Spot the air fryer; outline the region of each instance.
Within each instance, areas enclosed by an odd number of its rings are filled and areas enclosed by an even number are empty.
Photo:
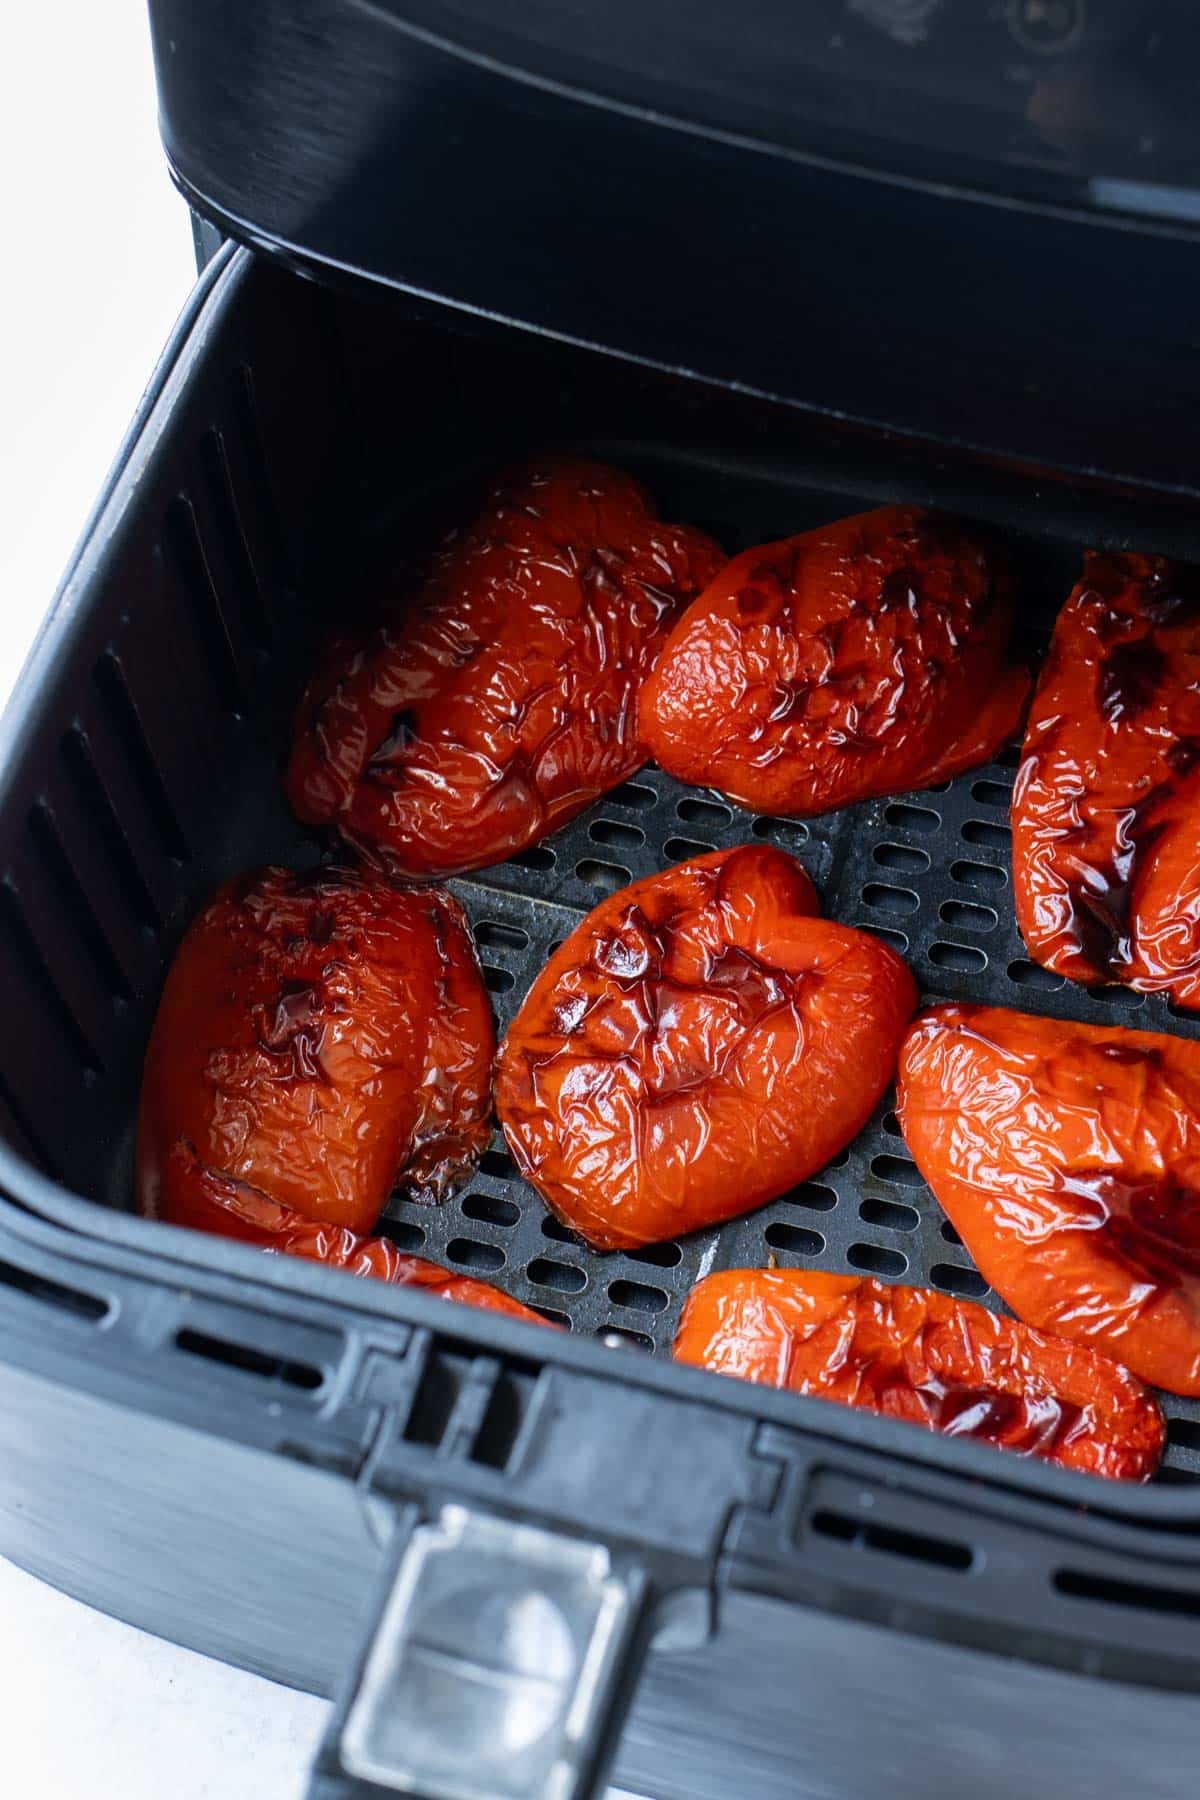
[[[608,9],[384,4],[152,5],[165,147],[195,216],[203,269],[5,715],[0,753],[0,955],[10,1025],[0,1050],[0,1550],[81,1598],[169,1638],[339,1700],[312,1776],[312,1795],[570,1795],[612,1780],[661,1800],[797,1795],[1010,1796],[1017,1782],[1066,1795],[1187,1794],[1200,1713],[1200,1403],[1167,1397],[1169,1445],[1160,1477],[1136,1491],[674,1365],[667,1355],[684,1295],[710,1269],[765,1264],[863,1271],[998,1305],[908,1159],[889,1101],[827,1170],[755,1213],[674,1243],[597,1256],[561,1228],[519,1178],[498,1134],[466,1189],[436,1209],[395,1197],[380,1226],[399,1246],[493,1281],[566,1327],[558,1334],[140,1219],[131,1208],[132,1134],[142,1058],[164,972],[187,922],[220,879],[265,860],[308,866],[324,848],[284,807],[279,768],[299,685],[347,590],[385,546],[417,542],[483,471],[535,447],[581,448],[642,476],[664,507],[737,549],[893,499],[943,506],[1002,534],[1017,578],[1020,647],[1036,658],[1082,559],[1097,542],[1200,559],[1190,425],[1196,408],[1189,118],[1178,75],[1193,35],[1167,7],[884,5]],[[1195,1036],[1200,1026],[1158,997],[1070,986],[1029,962],[1012,919],[1007,815],[1015,752],[944,785],[805,820],[758,817],[646,767],[548,840],[452,885],[471,917],[500,1028],[551,950],[605,892],[699,851],[759,839],[797,855],[835,918],[879,932],[906,955],[923,993]]]

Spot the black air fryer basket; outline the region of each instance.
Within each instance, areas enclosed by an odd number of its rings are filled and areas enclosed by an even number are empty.
[[[519,1180],[498,1135],[465,1192],[438,1209],[394,1199],[381,1226],[401,1247],[490,1280],[568,1327],[561,1334],[139,1219],[131,1210],[132,1131],[142,1058],[163,975],[189,917],[224,876],[263,861],[312,864],[322,851],[282,804],[279,761],[299,683],[354,577],[387,544],[412,540],[479,473],[534,447],[582,448],[643,477],[665,509],[737,549],[892,499],[940,505],[1001,530],[1014,557],[1025,647],[1036,655],[1089,547],[1101,543],[1200,559],[1195,141],[1182,74],[1197,35],[1165,7],[917,3],[679,8],[524,4],[153,0],[165,145],[195,215],[204,266],[5,716],[0,754],[0,968],[8,1027],[0,1044],[0,1551],[93,1604],[206,1652],[340,1699],[313,1777],[313,1795],[546,1796],[588,1792],[604,1775],[661,1800],[962,1795],[1190,1796],[1200,1724],[1200,1403],[1168,1399],[1169,1447],[1159,1479],[1136,1491],[671,1364],[667,1353],[686,1291],[710,1269],[766,1264],[863,1271],[996,1303],[909,1161],[889,1104],[822,1174],[752,1215],[677,1242],[602,1257],[582,1249]],[[939,789],[867,803],[808,822],[758,818],[646,768],[546,842],[454,886],[471,916],[501,1027],[554,946],[604,893],[689,855],[759,837],[797,855],[833,917],[877,931],[907,956],[923,993],[1197,1036],[1200,1022],[1123,988],[1088,994],[1029,963],[1013,922],[1007,813],[1014,752]]]

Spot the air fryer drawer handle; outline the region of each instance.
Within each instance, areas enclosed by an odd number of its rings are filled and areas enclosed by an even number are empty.
[[[352,1800],[399,1795],[415,1800],[586,1800],[597,1794],[644,1656],[647,1586],[641,1565],[623,1564],[605,1546],[456,1505],[446,1505],[437,1517],[403,1529],[382,1605],[346,1696],[333,1721],[310,1787],[310,1800]]]

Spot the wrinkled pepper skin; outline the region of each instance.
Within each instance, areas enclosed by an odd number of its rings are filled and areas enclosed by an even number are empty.
[[[449,538],[418,589],[386,598],[375,634],[334,648],[301,704],[286,783],[292,809],[308,824],[338,827],[350,841],[381,853],[405,874],[426,877],[478,868],[510,856],[564,823],[646,761],[637,723],[637,695],[678,611],[703,588],[725,559],[718,546],[697,531],[659,522],[647,493],[631,477],[598,463],[561,458],[533,464],[497,486],[474,524]]]
[[[550,1322],[488,1283],[452,1273],[423,1258],[403,1254],[386,1238],[359,1235],[341,1226],[319,1223],[277,1203],[250,1185],[201,1164],[193,1147],[181,1139],[168,1152],[163,1172],[161,1207],[163,1215],[176,1224],[249,1243],[266,1251],[305,1258],[358,1275],[398,1285],[422,1287],[448,1299],[522,1318],[544,1326]]]
[[[758,844],[703,856],[634,883],[595,907],[549,960],[508,1031],[498,1062],[497,1112],[520,1170],[565,1223],[598,1249],[638,1246],[728,1219],[773,1198],[824,1165],[864,1124],[892,1075],[901,1035],[917,1001],[910,971],[891,949],[868,934],[817,917],[814,889],[796,861],[779,851]]]
[[[1017,730],[1028,689],[1028,673],[1006,662],[1011,609],[1005,572],[961,524],[916,507],[887,507],[745,552],[729,562],[676,624],[642,694],[642,736],[662,768],[685,782],[714,787],[744,806],[766,814],[813,815],[873,796],[932,785],[986,760]]]
[[[273,1201],[318,1223],[359,1233],[372,1229],[398,1178],[415,1198],[439,1199],[473,1163],[487,1142],[493,1033],[489,1003],[463,916],[450,896],[435,890],[402,890],[369,875],[321,869],[306,875],[269,867],[225,885],[190,926],[168,975],[146,1058],[139,1124],[136,1182],[139,1207],[150,1216],[165,1216],[163,1174],[166,1158],[180,1140],[194,1147],[200,1164],[258,1189]]]
[[[1032,705],[1012,804],[1016,918],[1032,957],[1046,967],[1085,984],[1118,982],[1143,991],[1166,991],[1185,1006],[1200,1006],[1200,573],[1152,556],[1092,553],[1061,614]]]
[[[713,1274],[694,1287],[683,1309],[674,1347],[675,1358],[717,1372],[822,1398],[1108,1478],[1145,1481],[1157,1468],[1165,1442],[1165,1422],[1154,1396],[1127,1369],[1091,1348],[1066,1341],[932,1290],[889,1285],[875,1279],[796,1270],[735,1270]]]
[[[919,1015],[905,1039],[900,1058],[898,1111],[905,1138],[921,1173],[958,1231],[983,1276],[1021,1320],[1105,1352],[1158,1388],[1200,1397],[1200,1044],[1169,1036],[1060,1021],[985,1007],[946,1005]]]

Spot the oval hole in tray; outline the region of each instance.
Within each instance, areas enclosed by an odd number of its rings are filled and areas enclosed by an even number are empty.
[[[503,1267],[506,1261],[505,1253],[500,1247],[461,1237],[453,1239],[446,1247],[447,1260],[459,1267],[463,1267],[482,1272],[493,1272]]]
[[[929,1276],[934,1285],[959,1297],[977,1299],[986,1295],[989,1290],[988,1285],[976,1269],[948,1263],[939,1263],[932,1266]]]
[[[465,1195],[461,1202],[461,1211],[469,1218],[501,1227],[512,1227],[520,1217],[520,1210],[513,1202],[498,1196],[473,1192]]]
[[[919,897],[912,890],[887,883],[872,882],[862,889],[862,899],[867,905],[894,915],[906,915],[916,911],[919,906]]]
[[[548,1287],[564,1293],[578,1293],[586,1286],[587,1277],[583,1269],[547,1258],[539,1258],[530,1263],[526,1272],[529,1280],[538,1286]]]
[[[931,808],[918,806],[902,802],[893,802],[885,808],[884,818],[890,824],[924,835],[930,835],[936,832],[941,824],[940,814]]]
[[[723,803],[686,797],[677,803],[676,812],[680,819],[688,823],[715,830],[723,829],[731,823],[733,816],[732,809]]]
[[[885,1277],[897,1277],[904,1274],[908,1267],[908,1257],[898,1251],[871,1244],[856,1243],[851,1245],[847,1253],[847,1259],[852,1267],[868,1273]]]
[[[638,849],[645,843],[645,833],[639,826],[602,818],[593,821],[589,828],[588,835],[593,842],[615,849]]]
[[[961,835],[966,842],[1007,852],[1011,843],[1011,833],[1008,826],[988,821],[969,819],[961,825]]]
[[[475,923],[474,932],[477,943],[484,948],[502,948],[521,950],[527,947],[530,941],[528,931],[504,921],[484,918]]]
[[[577,864],[575,872],[582,881],[604,894],[614,893],[631,881],[631,871],[623,866],[596,859],[584,859]]]
[[[929,869],[931,861],[930,856],[923,849],[886,842],[875,844],[872,854],[874,861],[883,867],[913,874],[923,873]]]
[[[860,1217],[867,1223],[878,1225],[888,1229],[909,1232],[916,1230],[920,1222],[920,1215],[916,1209],[906,1204],[869,1196],[861,1202],[859,1208]]]
[[[816,1231],[791,1225],[781,1221],[776,1221],[767,1227],[764,1233],[765,1242],[771,1247],[789,1253],[811,1257],[819,1256],[825,1250],[826,1244],[824,1237]]]
[[[953,862],[950,869],[951,878],[961,885],[969,885],[982,888],[997,889],[1007,885],[1007,871],[999,866],[966,859]]]
[[[988,958],[981,949],[945,941],[937,941],[930,946],[928,954],[930,961],[939,967],[952,969],[964,973],[980,973],[988,967]]]
[[[656,1313],[663,1311],[668,1303],[668,1295],[660,1288],[623,1279],[619,1279],[609,1284],[608,1293],[614,1304],[643,1312]]]

